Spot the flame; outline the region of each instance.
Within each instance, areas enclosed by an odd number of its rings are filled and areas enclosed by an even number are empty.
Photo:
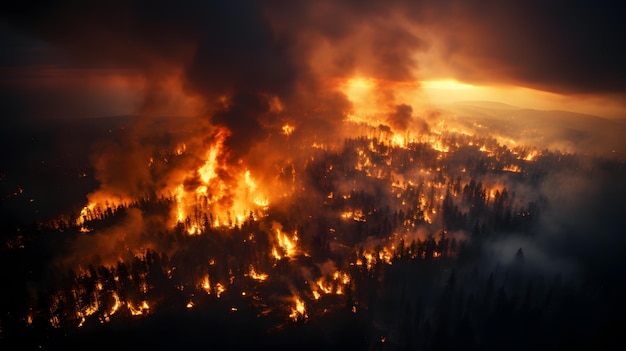
[[[223,133],[219,133],[218,138],[215,144],[207,151],[206,156],[206,161],[197,171],[203,184],[209,184],[217,175],[216,170],[218,163],[217,158],[219,154],[221,154],[225,137]],[[202,193],[202,189],[198,191]],[[204,192],[203,195],[207,195]],[[204,191],[206,188],[203,188]]]
[[[253,210],[267,211],[269,204],[268,198],[261,192],[250,171],[246,169],[240,169],[236,166],[228,167],[225,162],[225,140],[231,134],[227,129],[222,128],[217,131],[214,141],[203,153],[203,161],[200,166],[170,180],[170,184],[163,189],[161,195],[172,196],[174,203],[172,216],[175,225],[182,224],[189,235],[197,235],[203,233],[208,225],[233,227],[244,222],[248,218],[257,219],[252,216]],[[84,234],[93,230],[85,225],[90,220],[97,219],[94,213],[100,208],[107,208],[113,206],[117,203],[126,203],[125,199],[113,200],[114,196],[108,196],[104,191],[90,195],[90,202],[82,210],[75,223]],[[174,154],[179,155],[188,152],[188,146],[184,143],[180,143],[175,147]],[[205,220],[209,214],[215,215],[213,222],[209,223]],[[189,187],[189,179],[195,179],[197,186]],[[293,126],[287,130],[293,131]]]
[[[449,152],[449,146],[443,144],[441,140],[432,138],[429,141],[429,143],[433,149],[437,151],[442,153],[446,153]]]
[[[96,300],[91,303],[83,307],[83,309],[79,310],[76,312],[76,316],[81,319],[80,323],[79,323],[78,327],[82,327],[86,321],[86,317],[90,316],[97,312],[99,309],[99,304],[97,300]]]
[[[313,292],[312,290],[312,293],[314,297],[315,300],[319,300],[321,296],[318,291],[314,290]]]
[[[403,136],[396,134],[394,134],[391,139],[391,141],[392,145],[397,147],[404,148],[407,146],[407,138]]]
[[[367,220],[365,213],[362,210],[358,209],[360,210],[347,211],[342,213],[341,216],[344,219],[351,219],[358,222],[366,222]]]
[[[185,153],[187,147],[185,143],[182,143],[178,144],[174,152],[175,155],[179,156]]]
[[[351,279],[348,273],[340,271],[336,271],[333,276],[334,280],[338,280],[342,282],[341,283],[345,285],[349,283]]]
[[[289,136],[295,131],[295,127],[289,124],[286,124],[282,126],[282,134]]]
[[[318,300],[322,294],[332,294],[341,295],[344,293],[344,289],[350,284],[351,279],[349,274],[345,272],[339,270],[334,272],[330,280],[326,279],[326,277],[320,277],[315,283],[312,293],[315,300]]]
[[[183,222],[185,218],[184,202],[184,198],[185,194],[183,185],[179,185],[176,189],[175,196],[176,200],[177,214],[177,221],[179,222]]]
[[[248,276],[255,280],[261,281],[265,281],[268,277],[268,275],[263,273],[260,274],[256,272],[253,266],[251,264],[249,267],[249,272]]]
[[[521,173],[522,171],[522,170],[519,166],[515,165],[511,165],[503,167],[504,172],[505,171],[517,173]]]
[[[86,226],[86,222],[89,220],[93,219],[92,214],[97,204],[92,202],[87,205],[83,207],[76,221],[76,225],[80,227],[80,232],[83,233],[88,233],[92,231],[93,230],[87,227]]]
[[[264,199],[260,197],[256,197],[253,201],[254,204],[261,208],[266,209],[268,209],[267,208],[269,204],[269,200],[266,198]]]
[[[217,283],[215,287],[217,297],[219,298],[220,297],[222,293],[226,291],[225,287],[220,283]]]
[[[144,300],[138,307],[134,307],[129,301],[127,304],[127,306],[132,315],[135,316],[144,314],[144,312],[148,312],[150,308],[147,302],[147,301]]]
[[[258,220],[253,214],[258,210],[267,211],[269,204],[269,199],[260,190],[259,186],[248,169],[241,169],[236,165],[227,166],[224,156],[225,151],[224,143],[229,133],[227,129],[220,129],[213,144],[204,152],[204,163],[197,169],[192,171],[171,190],[175,201],[175,219],[177,224],[183,224],[190,235],[201,234],[207,225],[233,227],[243,223],[247,219]],[[199,184],[192,188],[184,185],[185,179],[197,179]],[[206,220],[209,214],[215,215],[211,224]]]
[[[278,251],[275,246],[272,249],[272,256],[277,260],[283,259],[282,258],[282,257],[278,252]]]
[[[116,292],[113,292],[112,295],[115,301],[114,305],[111,308],[109,312],[109,315],[112,315],[116,313],[120,306],[121,305],[119,296],[118,295]]]
[[[375,263],[375,258],[373,254],[368,252],[367,252],[363,255],[364,257],[366,262],[366,266],[368,270],[372,268],[374,263]],[[357,264],[359,264],[360,265],[358,261]]]
[[[201,288],[207,292],[207,294],[211,294],[211,287],[209,277],[210,276],[206,275],[205,276],[200,284]]]
[[[320,290],[326,294],[331,294],[333,290],[331,284],[325,283],[324,279],[322,278],[320,278],[316,283]]]
[[[433,220],[432,219],[428,214],[429,213],[425,212],[423,214],[424,220],[426,223],[431,224],[432,224]]]
[[[293,319],[293,321],[297,321],[300,319],[307,319],[308,317],[306,310],[306,307],[304,303],[299,297],[295,297],[295,306],[291,307],[291,312],[289,316],[289,317]]]
[[[294,232],[294,236],[290,238],[287,234],[284,234],[280,228],[276,228],[276,235],[277,243],[281,251],[280,253],[274,245],[272,252],[272,254],[276,259],[280,259],[284,257],[288,257],[290,258],[294,257],[297,251],[296,248],[296,243],[298,240],[297,232]]]
[[[529,161],[533,161],[539,154],[536,150],[532,150],[534,151],[529,152],[524,159],[524,160]]]

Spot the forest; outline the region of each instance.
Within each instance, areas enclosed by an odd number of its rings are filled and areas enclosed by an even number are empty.
[[[270,204],[247,208],[244,216],[230,211],[217,213],[209,195],[198,196],[185,217],[168,227],[164,221],[178,204],[176,194],[149,193],[125,203],[107,203],[31,221],[10,216],[11,196],[4,196],[0,264],[3,287],[0,298],[0,345],[25,349],[85,349],[85,345],[154,348],[176,348],[257,345],[297,345],[301,348],[346,349],[346,345],[369,350],[507,350],[586,348],[603,348],[622,342],[618,335],[624,324],[625,267],[620,262],[624,239],[624,206],[626,165],[623,161],[595,156],[522,146],[506,146],[494,138],[447,132],[421,140],[394,142],[381,127],[366,136],[346,137],[339,146],[307,145],[298,150],[301,156],[275,161],[272,187],[291,191]]]

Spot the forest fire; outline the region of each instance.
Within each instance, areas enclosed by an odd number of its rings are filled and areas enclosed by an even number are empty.
[[[578,21],[551,26],[527,3],[489,7],[458,3],[426,4],[403,1],[389,3],[320,1],[310,2],[207,2],[192,4],[133,2],[110,7],[54,5],[1,16],[2,40],[9,52],[0,70],[10,124],[2,133],[0,165],[0,267],[7,286],[0,299],[0,349],[5,341],[28,344],[21,348],[68,349],[92,339],[96,342],[131,337],[141,348],[213,348],[221,344],[262,344],[355,345],[354,349],[506,349],[513,339],[523,349],[561,348],[574,343],[588,349],[623,320],[623,269],[614,263],[621,254],[626,171],[623,121],[558,110],[565,102],[588,111],[623,111],[622,54],[604,55],[615,61],[605,72],[594,53],[608,53],[579,31],[579,18],[592,11],[566,12]],[[612,18],[588,30],[618,42]],[[565,38],[574,37],[596,50],[579,50]],[[554,9],[546,8],[546,18],[559,22]],[[544,33],[545,44],[537,44],[536,33]],[[520,25],[537,22],[531,29]]]
[[[57,279],[44,310],[28,309],[22,321],[32,328],[43,320],[54,329],[89,328],[96,324],[121,323],[131,317],[158,318],[162,310],[183,309],[190,313],[223,307],[230,315],[245,315],[251,308],[255,319],[281,321],[274,328],[291,328],[346,311],[358,319],[370,315],[380,319],[379,300],[392,307],[395,303],[387,289],[416,290],[412,282],[399,289],[388,279],[406,274],[397,270],[441,269],[440,275],[459,258],[470,256],[475,243],[498,233],[526,232],[538,220],[543,200],[538,185],[545,173],[545,164],[567,169],[581,164],[571,155],[519,145],[510,148],[499,144],[496,139],[466,133],[425,131],[417,135],[401,134],[367,125],[368,135],[344,138],[343,145],[328,143],[326,147],[293,144],[292,153],[273,155],[270,176],[242,161],[228,162],[228,131],[220,128],[205,147],[195,150],[191,143],[178,143],[167,164],[183,164],[168,174],[158,192],[151,197],[107,196],[107,189],[93,191],[87,203],[69,224],[55,224],[51,229],[78,233],[77,243],[114,237],[123,231],[107,261],[71,266],[77,270]],[[295,136],[296,128],[286,124],[278,131],[282,138]],[[535,188],[521,195],[508,189]],[[143,166],[149,169],[160,166],[154,161]],[[397,336],[387,335],[386,341],[397,342]],[[192,155],[197,162],[181,162]],[[413,301],[403,292],[402,301]],[[271,188],[284,189],[278,196]],[[384,291],[380,296],[367,291]],[[148,224],[157,231],[145,231]]]
[[[469,135],[429,134],[403,138],[400,144],[396,134],[387,132],[383,140],[374,137],[347,139],[344,144],[346,158],[328,162],[322,157],[333,157],[330,150],[313,162],[309,158],[304,164],[305,168],[292,171],[290,187],[303,181],[292,174],[323,172],[316,182],[332,181],[323,196],[322,213],[343,220],[328,228],[330,247],[322,250],[310,240],[317,238],[306,227],[292,222],[299,221],[296,213],[284,212],[292,219],[282,219],[264,195],[270,193],[253,178],[253,173],[243,165],[230,165],[223,162],[227,153],[224,147],[230,133],[221,129],[203,154],[202,163],[196,168],[188,169],[183,179],[197,178],[197,183],[184,182],[163,190],[161,197],[172,210],[174,226],[166,230],[175,231],[181,229],[192,240],[226,240],[228,246],[237,245],[249,256],[239,258],[243,266],[233,265],[232,259],[217,251],[196,267],[204,271],[198,283],[191,288],[181,275],[186,264],[163,261],[152,253],[136,253],[137,248],[131,248],[136,261],[158,267],[130,274],[116,269],[112,283],[102,280],[106,275],[85,271],[85,277],[96,281],[96,297],[81,305],[75,316],[80,327],[97,313],[102,323],[110,321],[122,305],[126,306],[131,315],[145,315],[159,309],[159,304],[154,305],[143,298],[155,292],[154,270],[161,271],[183,294],[189,294],[182,304],[186,309],[197,308],[199,301],[195,292],[204,291],[206,295],[229,300],[232,293],[244,298],[251,295],[259,306],[270,306],[273,298],[258,287],[256,292],[249,294],[250,284],[266,283],[268,287],[287,281],[291,286],[298,280],[296,272],[300,269],[309,287],[298,289],[297,294],[311,298],[306,302],[300,297],[294,298],[289,319],[296,321],[310,319],[318,309],[328,310],[329,298],[352,299],[360,283],[353,277],[374,272],[382,266],[394,266],[402,257],[414,260],[442,260],[451,258],[459,243],[451,243],[443,230],[440,238],[435,239],[432,232],[440,228],[458,228],[467,232],[471,230],[469,216],[481,220],[491,220],[486,210],[492,208],[500,216],[509,216],[507,225],[515,227],[512,216],[527,219],[533,212],[532,205],[515,202],[501,186],[477,183],[471,177],[479,174],[475,170],[467,172],[468,164],[461,168],[448,163],[458,153],[475,150],[489,160],[489,164],[476,166],[491,171],[500,170],[512,173],[531,172],[525,151],[493,148],[488,151],[481,140]],[[106,198],[102,203],[116,206],[114,211],[92,202],[82,210],[75,224],[79,231],[92,235],[99,235],[90,226],[113,216],[141,203],[141,199],[126,201],[121,206]],[[349,250],[343,264],[330,270],[319,263],[308,266],[307,259],[315,262],[324,258],[334,266],[333,256],[342,246]],[[377,201],[363,202],[369,191],[364,192],[363,185],[375,180],[382,183]],[[122,298],[122,277],[128,277],[135,287],[135,299]],[[362,177],[364,181],[351,183],[347,189],[342,185],[341,173],[356,172],[353,177]],[[302,192],[297,191],[275,203],[277,209],[283,208],[282,202],[304,195],[304,186]],[[181,157],[194,151],[187,146],[179,149],[175,154]],[[352,232],[352,226],[361,226],[367,235]],[[407,173],[402,170],[408,162],[418,164]],[[52,316],[56,324],[63,323],[59,316]],[[263,260],[263,252],[274,262]],[[102,305],[102,301],[107,295],[110,302]],[[367,309],[367,304],[361,301],[361,309]],[[375,242],[364,247],[365,240]],[[225,173],[233,182],[226,183]],[[289,223],[290,231],[282,224]],[[454,240],[463,240],[464,234]],[[393,208],[394,213],[382,206]]]
[[[215,142],[210,147],[206,153],[204,164],[195,171],[199,177],[199,183],[193,187],[183,184],[177,185],[174,191],[176,206],[176,223],[182,223],[187,222],[187,232],[192,235],[201,233],[208,226],[233,226],[244,222],[248,216],[256,212],[265,210],[269,204],[267,198],[260,191],[249,170],[240,171],[223,163],[226,153],[223,145],[229,133],[226,129],[220,129],[217,134]],[[205,217],[208,212],[213,212],[213,221],[201,217],[201,213]],[[225,178],[234,178],[237,185],[227,184]],[[184,182],[194,178],[192,169]]]

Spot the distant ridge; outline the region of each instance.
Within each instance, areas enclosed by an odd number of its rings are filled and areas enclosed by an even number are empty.
[[[563,110],[541,110],[526,108],[522,108],[507,104],[493,101],[461,101],[441,106],[444,112],[448,112],[450,120],[478,133],[483,133],[487,132],[507,137],[525,144],[543,148],[558,149],[562,151],[588,153],[613,156],[626,154],[626,119],[615,120],[593,115]]]
[[[450,105],[465,106],[470,106],[486,108],[501,109],[519,109],[519,107],[512,105],[500,102],[484,100],[464,100],[462,101],[458,101],[450,104]]]

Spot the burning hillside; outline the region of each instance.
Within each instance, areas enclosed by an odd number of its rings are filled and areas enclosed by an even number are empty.
[[[218,128],[201,143],[181,143],[176,135],[170,135],[172,149],[155,149],[133,168],[137,174],[156,175],[143,195],[114,193],[103,184],[88,195],[88,205],[72,214],[39,223],[36,228],[17,228],[15,235],[7,235],[3,250],[12,262],[23,262],[23,270],[36,271],[37,292],[19,299],[2,321],[4,337],[11,340],[15,333],[31,335],[37,343],[67,345],[89,335],[134,323],[162,323],[162,316],[173,315],[193,319],[204,313],[237,322],[255,323],[255,342],[295,342],[290,333],[301,333],[299,342],[336,328],[327,321],[339,318],[356,328],[349,342],[364,345],[382,343],[398,346],[431,341],[427,325],[444,322],[439,299],[483,299],[496,285],[505,305],[521,314],[561,308],[563,303],[551,302],[550,294],[567,296],[567,290],[558,290],[550,275],[560,273],[586,297],[580,267],[562,266],[556,255],[552,264],[535,260],[544,253],[532,242],[541,242],[543,224],[559,206],[547,185],[566,172],[605,174],[608,168],[624,174],[622,163],[524,146],[507,147],[492,137],[436,130],[399,136],[386,127],[346,121],[363,135],[345,138],[341,143],[301,143],[295,140],[297,127],[278,128],[263,150],[274,152],[262,169],[239,161],[231,165],[225,144],[229,132]],[[487,299],[481,312],[462,307],[444,313],[460,323],[469,323],[476,338],[490,338],[487,316],[500,313]],[[40,250],[50,250],[48,242],[65,247],[61,254],[49,251],[46,269],[29,260]],[[534,331],[540,340],[560,321],[560,314],[541,315],[547,326]],[[464,330],[440,325],[439,332],[454,336]],[[18,275],[13,282],[16,291],[27,288]],[[520,243],[517,257],[508,247]],[[533,291],[519,288],[539,283]],[[397,323],[417,331],[406,333]],[[215,334],[216,343],[229,342]],[[446,309],[462,302],[450,300]],[[474,277],[476,283],[457,282]],[[556,266],[548,271],[536,265]],[[332,338],[317,341],[327,343],[338,341]]]

